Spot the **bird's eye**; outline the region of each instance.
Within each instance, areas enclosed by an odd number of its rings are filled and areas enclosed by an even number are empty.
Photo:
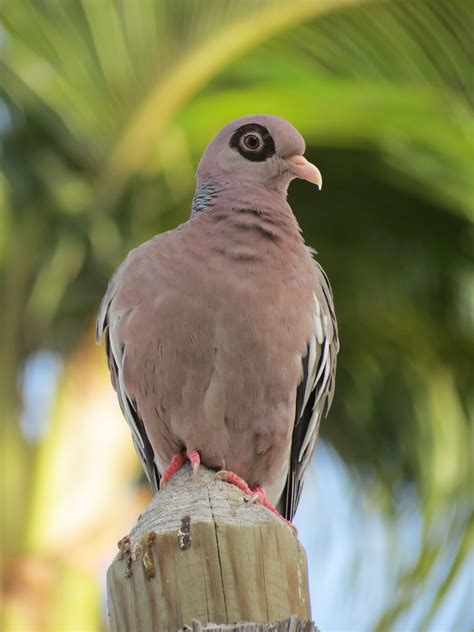
[[[275,145],[273,139],[265,127],[257,123],[249,123],[242,126],[235,130],[229,142],[229,146],[234,150],[240,153],[242,157],[251,162],[263,162],[275,154]]]
[[[250,133],[243,136],[242,141],[245,148],[252,151],[256,151],[260,149],[263,143],[261,138],[258,134]]]

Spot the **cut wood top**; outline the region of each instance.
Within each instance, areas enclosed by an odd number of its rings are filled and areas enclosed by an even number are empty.
[[[247,525],[252,526],[266,522],[275,522],[280,524],[281,528],[288,529],[286,525],[259,503],[250,503],[241,490],[230,484],[217,479],[214,472],[202,466],[199,468],[195,482],[191,480],[192,475],[190,464],[185,464],[173,477],[171,481],[156,495],[142,514],[129,535],[132,546],[147,533],[154,531],[159,534],[169,531],[175,531],[181,527],[183,518],[187,515],[192,516],[192,522],[207,521],[211,522],[230,523],[238,526]]]

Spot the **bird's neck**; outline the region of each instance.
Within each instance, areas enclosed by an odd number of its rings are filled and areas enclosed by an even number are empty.
[[[211,180],[198,181],[192,204],[192,217],[204,212],[208,212],[217,206],[221,209],[225,208],[230,210],[234,207],[251,207],[263,211],[282,211],[286,214],[293,214],[286,200],[286,190],[277,189],[261,184],[231,181],[231,180],[218,182]]]
[[[198,183],[192,202],[192,210],[191,215],[192,217],[213,207],[217,199],[222,192],[223,188],[211,181],[203,183]]]
[[[252,234],[264,241],[269,241],[276,245],[280,243],[294,241],[299,246],[304,243],[298,223],[291,209],[286,200],[286,192],[253,183],[219,182],[206,181],[198,183],[193,200],[191,220],[200,219],[216,220],[221,234],[227,234],[232,241],[241,241],[246,243]]]

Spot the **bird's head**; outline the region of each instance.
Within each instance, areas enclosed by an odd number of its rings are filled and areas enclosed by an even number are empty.
[[[303,136],[289,123],[276,115],[251,115],[236,119],[222,128],[207,147],[199,164],[197,172],[198,185],[208,181],[221,180],[232,181],[238,184],[260,184],[286,192],[289,184],[294,178],[301,178],[313,183],[321,190],[322,178],[318,168],[304,158],[305,144]]]

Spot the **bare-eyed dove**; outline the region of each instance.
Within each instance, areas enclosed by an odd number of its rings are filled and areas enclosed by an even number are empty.
[[[276,505],[289,521],[294,516],[324,409],[329,409],[333,396],[338,345],[337,327],[329,281],[302,238],[300,228],[286,199],[289,181],[299,177],[321,186],[320,171],[303,157],[305,142],[296,129],[283,119],[268,114],[239,118],[225,126],[208,146],[197,169],[197,185],[190,219],[174,230],[156,236],[132,251],[114,273],[100,307],[97,325],[97,340],[105,336],[108,365],[123,413],[131,428],[133,440],[152,488],[157,491],[162,475],[166,480],[188,457],[196,468],[198,463],[224,472],[222,477],[230,482],[244,480],[266,506]]]

